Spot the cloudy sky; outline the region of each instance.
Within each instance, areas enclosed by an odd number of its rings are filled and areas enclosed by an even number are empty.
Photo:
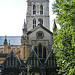
[[[6,36],[4,35],[11,36],[21,36],[22,34],[23,23],[25,18],[26,18],[26,14],[27,8],[26,0],[0,0],[0,36]],[[51,0],[50,3],[50,30],[52,31],[53,20],[55,17],[55,15],[53,15],[51,9],[52,11],[51,7],[52,9],[52,4],[54,1],[55,0]]]

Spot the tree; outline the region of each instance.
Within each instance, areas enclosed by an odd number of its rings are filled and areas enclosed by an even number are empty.
[[[57,17],[56,16],[57,20],[57,21],[61,28],[55,32],[57,32],[58,33],[54,33],[54,45],[53,43],[54,52],[56,52],[57,61],[57,65],[60,67],[59,72],[60,73],[64,73],[64,75],[75,75],[75,0],[55,0],[55,3],[53,5],[53,12],[56,13]]]

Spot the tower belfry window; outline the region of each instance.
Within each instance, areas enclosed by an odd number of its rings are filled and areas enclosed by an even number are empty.
[[[36,19],[33,19],[33,28],[37,27],[36,26]]]
[[[36,7],[37,6],[33,5],[33,14],[36,14]]]
[[[43,25],[43,20],[42,19],[38,19],[39,23]]]
[[[40,8],[40,14],[43,14],[43,5],[41,5]]]

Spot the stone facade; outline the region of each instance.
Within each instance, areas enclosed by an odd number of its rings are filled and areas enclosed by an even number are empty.
[[[9,44],[8,44],[6,36],[5,39],[4,43],[1,47],[0,45],[0,51],[3,51],[0,54],[0,64],[1,62],[0,68],[1,72],[0,73],[3,75],[27,75],[28,72],[31,75],[58,75],[56,69],[58,69],[56,61],[55,52],[54,54],[52,49],[53,39],[53,33],[48,29],[50,29],[49,18],[49,0],[27,0],[27,9],[26,22],[26,24],[24,19],[24,21],[23,36],[22,34],[20,41],[21,39],[21,45],[14,45],[12,46],[9,41]],[[56,29],[56,27],[55,29],[56,25],[54,20],[54,33]]]
[[[45,0],[28,0],[27,3],[27,10],[26,19],[27,29],[29,32],[32,28],[33,30],[33,20],[36,20],[36,23],[34,23],[35,27],[34,25],[35,28],[39,23],[39,19],[40,19],[44,22],[41,24],[44,24],[42,25],[48,29],[50,29],[50,25],[49,14],[49,1]]]

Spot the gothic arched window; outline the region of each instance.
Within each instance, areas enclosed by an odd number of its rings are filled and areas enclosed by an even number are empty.
[[[43,45],[39,44],[39,58],[42,58],[42,46]]]
[[[34,49],[37,55],[37,47],[34,48]]]
[[[36,19],[33,19],[33,28],[37,27],[36,26]]]
[[[44,47],[43,50],[43,58],[46,58],[46,47]]]
[[[39,23],[43,25],[43,19],[38,19]]]
[[[43,14],[43,5],[40,5],[40,14]]]
[[[37,6],[33,5],[33,14],[36,14],[36,7]]]

